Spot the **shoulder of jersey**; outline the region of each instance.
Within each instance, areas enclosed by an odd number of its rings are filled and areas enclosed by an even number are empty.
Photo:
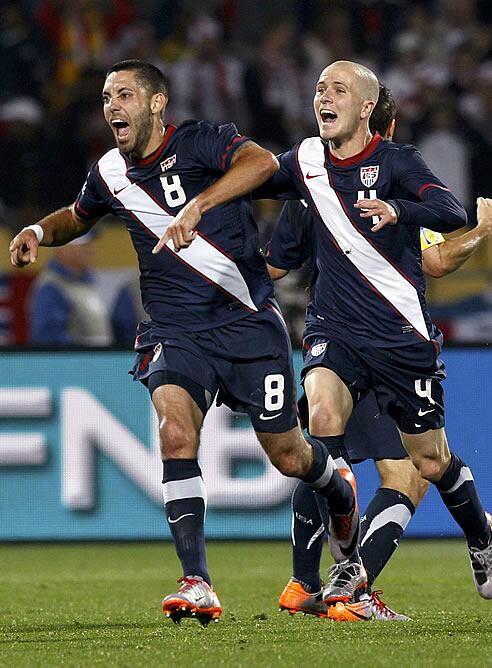
[[[376,147],[376,151],[383,149],[388,150],[395,151],[416,150],[414,145],[408,144],[404,144],[382,139],[378,146]],[[318,136],[311,136],[313,137],[308,137],[302,140],[295,145],[296,148],[305,142],[324,141]]]
[[[307,137],[299,141],[295,146],[299,146],[301,144],[305,142],[309,142],[318,141],[322,143],[323,143],[323,141],[319,135],[317,136]]]
[[[119,150],[117,147],[113,147],[115,148],[110,149],[97,160],[97,163],[101,163],[103,161],[110,160],[115,157],[121,155]]]
[[[383,139],[380,143],[380,148],[384,148],[386,150],[390,150],[396,152],[396,151],[400,152],[410,150],[416,150],[414,145],[408,144],[399,143]]]
[[[207,120],[201,120],[187,119],[177,126],[176,131],[193,131],[205,126],[211,127],[215,127],[217,125]]]
[[[185,129],[190,129],[196,127],[201,124],[206,123],[208,122],[204,121],[196,120],[192,119],[188,119],[179,124],[176,129],[178,130]]]

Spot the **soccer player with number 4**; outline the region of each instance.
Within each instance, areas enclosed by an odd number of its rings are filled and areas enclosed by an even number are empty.
[[[163,612],[174,621],[194,616],[203,624],[218,619],[223,609],[212,587],[205,554],[204,525],[206,493],[197,457],[200,431],[206,413],[216,395],[219,401],[248,414],[261,445],[278,471],[305,481],[318,493],[324,523],[330,528],[336,551],[358,563],[359,518],[352,484],[339,472],[323,444],[310,436],[306,441],[297,422],[294,375],[288,333],[273,296],[273,287],[258,247],[257,228],[252,217],[249,193],[279,170],[275,156],[239,134],[233,124],[216,126],[203,121],[188,121],[177,127],[162,121],[167,102],[167,83],[161,72],[152,64],[133,60],[116,63],[107,74],[102,93],[103,112],[117,145],[94,164],[76,201],[24,229],[10,242],[11,263],[18,268],[36,261],[39,246],[60,246],[86,233],[101,217],[110,212],[124,220],[138,255],[143,306],[151,319],[139,326],[136,341],[137,359],[132,373],[148,388],[158,415],[163,469],[163,493],[168,523],[183,570],[179,590],[163,598]],[[362,566],[357,581],[346,595],[350,597],[355,586],[367,583]],[[336,601],[336,590],[326,596]]]
[[[353,464],[373,458],[381,479],[380,486],[361,517],[360,553],[368,578],[368,591],[361,598],[368,603],[362,606],[356,603],[338,604],[330,617],[344,621],[364,621],[371,618],[380,621],[408,621],[409,616],[394,611],[381,599],[382,591],[373,591],[374,583],[399,544],[399,540],[428,489],[430,483],[421,477],[404,450],[398,430],[393,420],[380,411],[372,389],[355,406],[345,430],[344,445],[346,452],[338,447],[329,452],[337,464],[346,468],[348,459]],[[322,523],[312,489],[300,482],[292,496],[292,515],[293,574],[280,596],[279,603],[281,609],[326,617],[328,610],[322,599],[320,565],[324,536]],[[312,270],[314,265],[316,222],[304,201],[290,200],[284,205],[278,224],[267,248],[268,272],[275,281],[305,264]],[[420,241],[423,271],[438,278],[457,269],[492,236],[492,200],[478,198],[476,227],[459,236],[446,240],[441,233],[420,229]],[[369,126],[373,135],[377,132],[386,139],[392,139],[395,128],[396,104],[387,88],[380,83],[378,102],[370,117]]]
[[[307,310],[302,378],[308,405],[309,433],[325,444],[334,457],[347,460],[344,439],[345,429],[354,407],[371,390],[375,395],[378,410],[392,418],[400,431],[404,447],[421,476],[435,485],[444,503],[466,536],[476,588],[482,597],[492,599],[492,531],[476,491],[472,473],[458,455],[449,450],[444,427],[443,380],[445,375],[440,353],[442,336],[430,319],[425,300],[425,280],[422,269],[419,238],[421,227],[441,232],[456,230],[466,224],[466,212],[445,186],[430,171],[414,147],[390,142],[369,131],[369,119],[378,99],[379,83],[373,72],[359,64],[339,60],[323,70],[315,88],[314,109],[321,135],[303,140],[290,151],[280,156],[280,170],[256,195],[304,200],[311,214],[315,240],[316,272],[312,301]],[[358,574],[340,555],[330,577],[345,584]],[[315,559],[304,571],[318,576]],[[488,207],[489,200],[479,201],[479,213]],[[287,256],[292,247],[287,243],[283,251]]]

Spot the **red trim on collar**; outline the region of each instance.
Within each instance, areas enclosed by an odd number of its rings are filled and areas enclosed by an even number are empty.
[[[146,166],[150,164],[156,160],[160,157],[170,140],[177,128],[175,125],[169,124],[166,127],[166,128],[162,143],[161,142],[160,146],[147,156],[143,158],[134,158],[131,162],[139,166]]]
[[[371,140],[361,152],[355,155],[345,159],[340,159],[336,157],[329,151],[330,160],[334,166],[345,167],[353,165],[358,163],[366,159],[377,147],[382,139],[381,135],[376,132],[373,136]]]

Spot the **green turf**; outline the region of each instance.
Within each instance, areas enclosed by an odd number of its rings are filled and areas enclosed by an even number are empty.
[[[155,544],[0,546],[0,666],[103,666],[107,667],[198,666],[338,666],[483,666],[492,665],[492,603],[481,600],[474,590],[463,542],[404,542],[379,581],[389,605],[414,617],[411,623],[340,623],[277,612],[276,600],[290,573],[289,545],[282,543],[210,543],[209,562],[224,609],[222,621],[203,629],[196,620],[184,620],[179,627],[163,617],[158,603],[164,594],[172,592],[179,568],[171,546]]]

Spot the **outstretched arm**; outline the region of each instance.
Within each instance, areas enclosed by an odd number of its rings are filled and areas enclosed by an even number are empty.
[[[10,256],[12,265],[21,268],[31,263],[36,262],[39,246],[60,246],[86,233],[97,221],[93,221],[89,224],[78,216],[74,210],[74,205],[69,205],[50,214],[33,225],[23,228],[14,238],[9,245]]]
[[[484,243],[492,234],[492,199],[478,198],[477,203],[477,226],[471,230],[455,238],[447,240],[443,243],[429,248],[423,252],[423,267],[426,274],[436,278],[444,276],[454,271],[463,265]]]
[[[459,202],[446,187],[430,170],[414,147],[410,146],[402,146],[395,156],[392,168],[392,182],[397,185],[397,190],[403,195],[395,198],[390,198],[386,201],[365,199],[357,202],[354,206],[361,211],[360,216],[364,218],[375,216],[379,219],[371,229],[375,233],[388,224],[409,224],[441,232],[450,232],[466,225],[467,219],[466,212]]]
[[[195,229],[202,217],[208,210],[242,196],[257,188],[274,174],[279,168],[278,161],[272,153],[252,142],[248,141],[238,148],[233,157],[230,169],[213,184],[191,200],[178,214],[154,248],[152,252],[157,254],[168,241],[172,240],[176,252],[189,246],[196,237]]]

